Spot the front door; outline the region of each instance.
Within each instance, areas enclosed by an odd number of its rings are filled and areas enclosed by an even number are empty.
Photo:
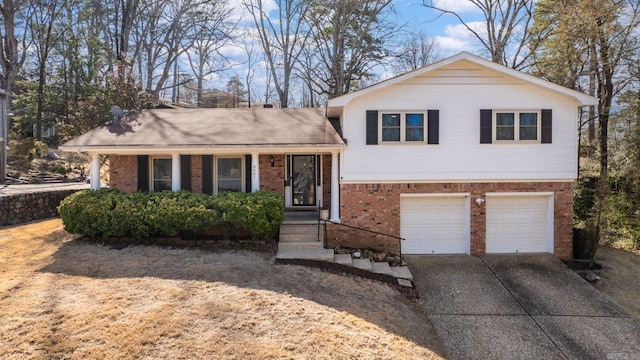
[[[292,206],[316,206],[317,202],[316,193],[316,186],[317,182],[316,171],[316,155],[292,155],[291,157],[289,175],[290,173],[291,189],[292,192],[291,196]]]

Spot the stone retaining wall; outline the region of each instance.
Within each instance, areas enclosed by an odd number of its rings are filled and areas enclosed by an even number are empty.
[[[65,197],[78,191],[77,189],[55,190],[0,196],[0,226],[14,225],[36,220],[59,216],[57,208],[61,201]]]

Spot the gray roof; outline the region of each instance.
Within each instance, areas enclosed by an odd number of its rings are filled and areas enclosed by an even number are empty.
[[[86,151],[92,148],[155,147],[195,147],[256,146],[260,147],[279,146],[344,146],[344,142],[326,117],[324,109],[309,108],[299,109],[256,108],[244,109],[199,109],[167,109],[145,110],[129,114],[120,120],[118,124],[98,127],[64,144],[62,148]]]

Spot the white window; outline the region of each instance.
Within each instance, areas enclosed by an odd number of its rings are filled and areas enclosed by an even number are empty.
[[[159,192],[165,190],[172,190],[172,158],[163,158],[155,157],[152,158],[151,171],[151,184],[152,186],[151,191]]]
[[[215,172],[216,188],[216,192],[232,191],[237,192],[244,192],[244,157],[216,157],[216,168]]]
[[[494,130],[494,142],[540,142],[540,111],[494,111],[493,124]]]
[[[417,142],[424,142],[426,138],[425,116],[425,112],[393,112],[381,112],[379,121],[380,123],[380,131],[379,135],[382,143]]]

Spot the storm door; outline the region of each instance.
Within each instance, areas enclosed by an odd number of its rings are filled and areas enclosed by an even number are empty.
[[[317,166],[316,155],[291,155],[290,168],[289,170],[291,186],[291,200],[293,206],[316,206],[317,202],[316,194],[317,176]]]

